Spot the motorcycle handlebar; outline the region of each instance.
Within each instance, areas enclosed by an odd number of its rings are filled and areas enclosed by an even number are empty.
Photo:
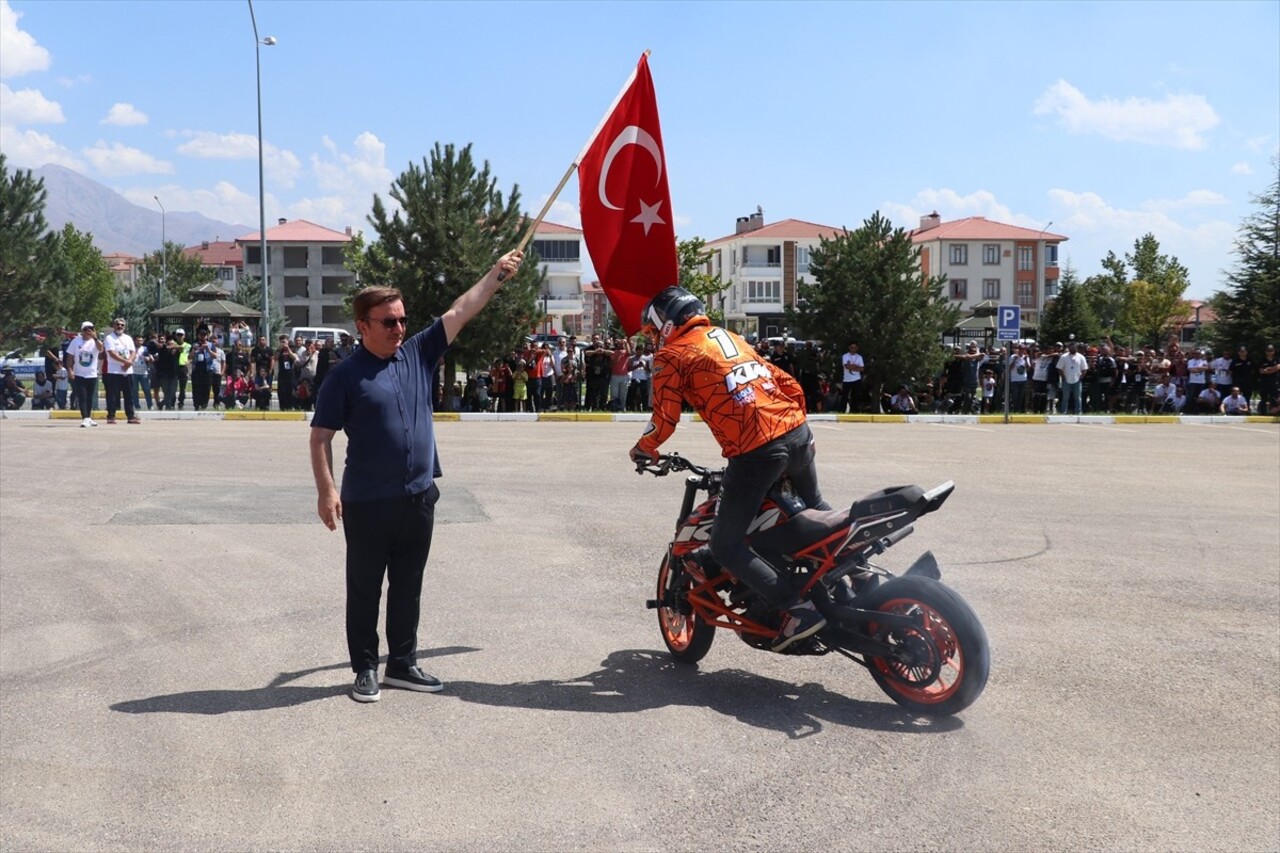
[[[668,475],[671,471],[682,471],[687,470],[702,476],[710,475],[710,470],[697,465],[676,453],[660,455],[657,462],[636,461],[636,473],[641,474],[647,472],[659,477]]]

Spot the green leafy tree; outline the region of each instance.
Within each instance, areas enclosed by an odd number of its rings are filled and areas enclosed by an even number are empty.
[[[79,330],[79,324],[85,320],[91,320],[102,330],[114,316],[125,316],[131,321],[129,329],[140,329],[146,326],[133,325],[132,318],[116,312],[116,285],[114,276],[93,240],[92,234],[78,231],[71,223],[67,223],[60,234],[60,245],[73,282],[69,303],[70,323],[68,327],[74,330]]]
[[[858,341],[867,363],[867,378],[878,399],[881,388],[890,383],[921,381],[933,376],[941,367],[945,356],[940,345],[943,334],[957,325],[960,313],[942,293],[946,277],[922,275],[918,248],[913,245],[907,232],[876,212],[859,228],[822,240],[811,256],[810,273],[815,281],[797,283],[797,307],[787,309],[787,318],[792,328],[803,329],[807,336],[824,340],[830,349],[841,352],[850,341]]]
[[[696,237],[677,242],[677,252],[679,273],[678,284],[700,299],[705,305],[710,306],[713,298],[724,292],[728,285],[718,276],[714,276],[706,272],[706,265],[713,253],[706,249],[706,242],[701,238]],[[723,312],[720,308],[708,308],[708,315],[714,324],[723,325]]]
[[[43,213],[47,196],[42,179],[35,179],[29,170],[9,171],[5,155],[0,152],[0,340],[18,336],[37,328],[68,326],[71,322],[68,295],[71,289],[71,274],[61,247],[61,234],[50,232]]]
[[[525,220],[520,211],[518,186],[504,199],[487,161],[477,170],[469,144],[460,149],[437,143],[421,165],[411,163],[392,185],[389,195],[401,208],[390,215],[381,196],[375,194],[369,219],[378,239],[365,248],[353,266],[362,285],[379,284],[397,287],[402,293],[411,328],[422,328],[449,308],[455,300],[489,270],[499,256],[517,246]],[[485,365],[520,341],[543,315],[538,298],[543,277],[536,263],[526,263],[495,295],[484,311],[473,319],[451,349],[445,375],[452,375],[453,361],[467,366]]]
[[[1080,341],[1093,341],[1100,337],[1099,325],[1073,267],[1068,264],[1062,271],[1057,296],[1047,304],[1042,315],[1038,332],[1039,339],[1042,344],[1068,341],[1073,336]]]
[[[1124,317],[1124,326],[1140,344],[1158,346],[1162,345],[1164,334],[1187,315],[1188,304],[1181,297],[1185,286],[1170,282],[1160,283],[1139,279],[1129,283],[1127,287]]]
[[[1104,272],[1088,277],[1080,286],[1080,295],[1088,305],[1089,312],[1101,334],[1118,335],[1123,316],[1129,276],[1124,262],[1110,251],[1101,262]],[[1096,334],[1082,340],[1096,340]]]
[[[177,302],[187,301],[190,290],[205,284],[218,283],[215,270],[203,266],[199,256],[184,254],[182,245],[167,241],[162,250],[158,250],[144,256],[135,282],[128,293],[122,291],[117,294],[117,302],[124,317],[129,320],[131,329],[150,329],[156,326],[157,320],[150,314],[157,306],[162,308]],[[131,315],[126,311],[139,315],[137,320]]]
[[[1267,343],[1280,344],[1280,156],[1272,160],[1275,173],[1271,184],[1264,192],[1251,196],[1256,209],[1243,220],[1233,251],[1237,259],[1225,278],[1229,286],[1210,300],[1217,314],[1212,333],[1217,349],[1228,348],[1232,350],[1240,344],[1246,344],[1256,360]]]
[[[259,312],[259,318],[245,321],[256,330],[261,326],[260,314],[261,310],[262,292],[259,278],[255,276],[246,276],[240,279],[233,301]],[[270,326],[272,330],[283,331],[288,325],[283,310],[278,300],[272,302],[270,312]],[[256,334],[265,334],[259,330]]]

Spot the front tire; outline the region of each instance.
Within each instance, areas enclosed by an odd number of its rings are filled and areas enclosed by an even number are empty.
[[[658,621],[663,640],[673,658],[680,662],[692,664],[701,660],[709,650],[715,635],[715,627],[705,622],[695,613],[684,614],[678,607],[668,607],[660,605],[657,610]],[[679,585],[672,588],[673,575],[669,554],[662,562],[658,575],[657,596],[659,602],[678,602],[687,608],[685,597],[692,585],[688,575],[682,573]]]
[[[916,713],[931,716],[948,716],[959,712],[974,702],[985,688],[990,668],[990,650],[985,631],[973,610],[959,595],[941,582],[919,577],[900,577],[885,582],[869,594],[862,604],[867,609],[903,615],[920,615],[925,622],[922,630],[902,629],[873,624],[868,626],[869,633],[902,649],[911,660],[899,660],[868,656],[871,674],[881,689],[900,705]]]

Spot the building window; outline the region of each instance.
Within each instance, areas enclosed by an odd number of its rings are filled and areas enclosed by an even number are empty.
[[[1035,308],[1035,303],[1032,282],[1017,282],[1017,288],[1016,301],[1019,306],[1025,308]]]
[[[235,281],[235,269],[231,267],[219,267],[217,270],[217,278],[222,281]]]
[[[777,303],[781,301],[781,281],[748,281],[747,303]]]
[[[308,251],[307,247],[284,247],[284,264],[286,268],[306,268],[308,265]]]
[[[1057,280],[1046,278],[1044,282],[1044,294],[1046,299],[1052,298],[1056,298],[1058,291],[1058,284]]]
[[[772,267],[781,267],[781,248],[777,246],[764,247],[758,246],[743,246],[743,267],[757,266]]]
[[[350,315],[345,307],[341,305],[324,305],[321,310],[321,322],[326,325],[337,326],[346,326],[350,321]]]
[[[967,244],[950,244],[950,263],[953,265],[967,265],[968,249]]]
[[[349,276],[324,276],[322,279],[322,286],[321,293],[325,295],[340,295],[344,293],[346,289],[350,287],[352,280]]]
[[[344,252],[342,247],[330,246],[323,246],[321,249],[321,261],[323,265],[343,265],[345,262]]]
[[[580,261],[580,241],[576,240],[550,239],[537,239],[532,242],[534,250],[542,261],[560,263],[576,263]]]
[[[983,300],[998,300],[1000,297],[1000,279],[983,279]]]
[[[998,265],[1000,262],[1000,246],[997,244],[983,244],[983,263],[986,265]]]
[[[808,247],[796,247],[796,269],[798,274],[807,274],[810,268],[811,256],[811,249]]]
[[[246,257],[245,262],[248,264],[261,265],[261,243],[257,243],[246,246]],[[269,266],[272,259],[272,247],[267,245],[267,262]]]
[[[1019,246],[1017,255],[1018,261],[1018,270],[1023,271],[1033,270],[1034,266],[1034,251],[1032,247],[1028,246]]]
[[[1045,260],[1046,266],[1053,267],[1058,267],[1058,244],[1050,244],[1045,246]]]
[[[284,276],[284,296],[287,298],[308,298],[308,278],[305,276]]]
[[[967,300],[967,279],[953,279],[950,281],[951,287],[951,298],[955,300]]]
[[[310,325],[309,320],[309,311],[307,305],[285,305],[284,310],[286,324],[289,328],[304,327]]]

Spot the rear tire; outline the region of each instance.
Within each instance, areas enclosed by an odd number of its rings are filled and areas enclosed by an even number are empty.
[[[863,608],[905,615],[923,614],[925,633],[871,624],[868,629],[876,638],[915,648],[920,659],[914,664],[868,656],[871,674],[881,689],[900,705],[916,713],[931,716],[948,716],[959,712],[974,702],[985,688],[990,668],[990,650],[985,631],[973,610],[959,595],[941,582],[919,577],[899,577],[883,583],[864,599]]]
[[[715,635],[715,627],[707,623],[694,613],[686,615],[674,608],[659,606],[657,611],[660,633],[672,657],[681,662],[692,664],[701,660],[708,652]],[[660,602],[666,600],[669,595],[681,601],[692,585],[687,575],[682,575],[683,579],[678,588],[669,589],[673,574],[670,567],[670,556],[663,559],[658,576],[657,597]]]

